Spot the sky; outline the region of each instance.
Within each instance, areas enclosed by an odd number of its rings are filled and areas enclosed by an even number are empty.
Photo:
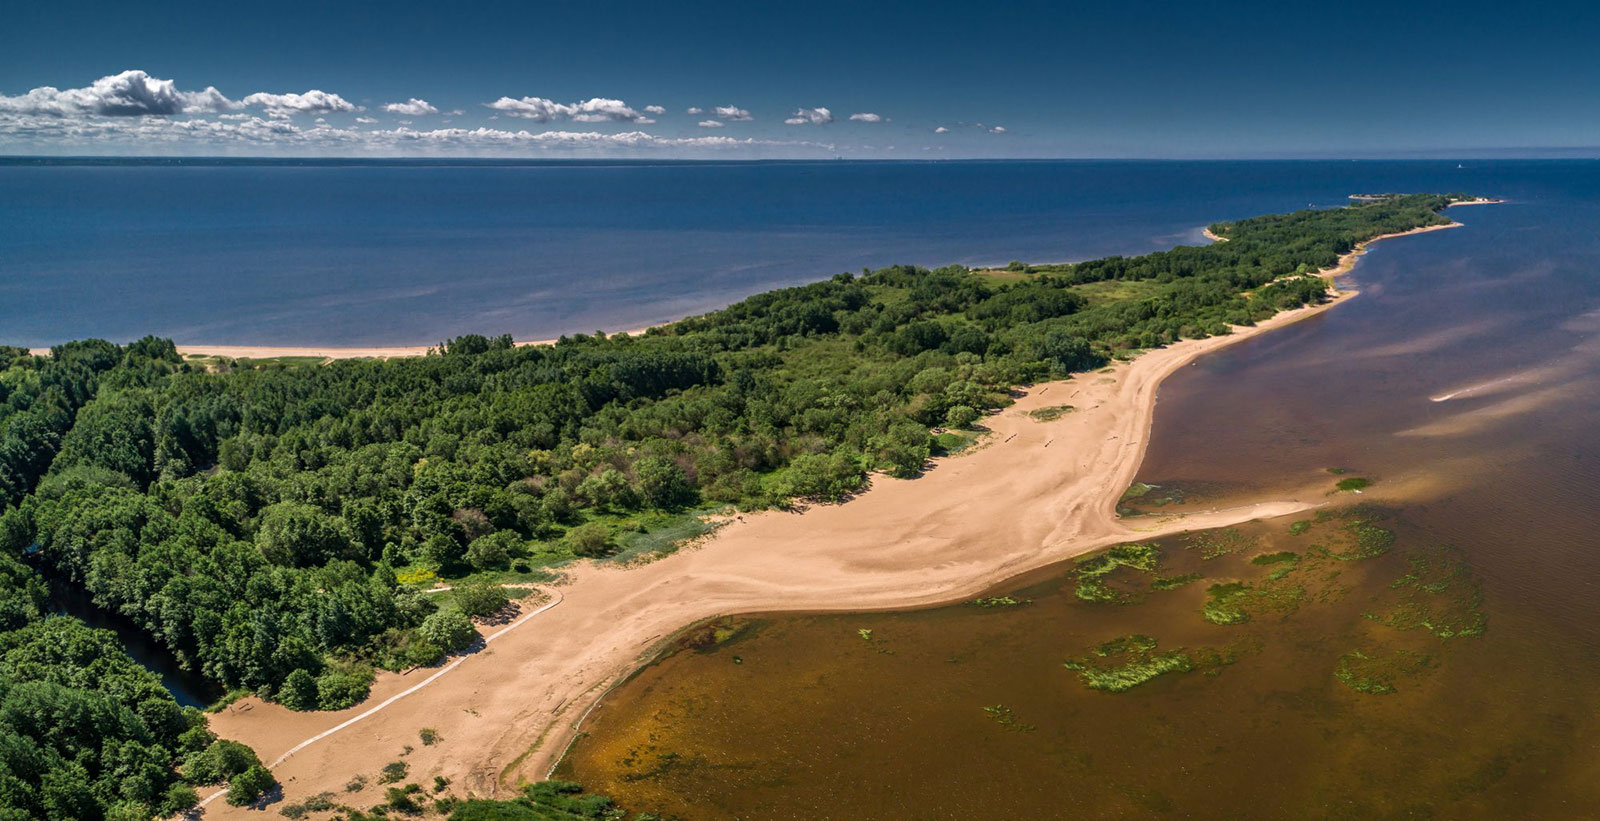
[[[121,155],[715,158],[1181,158],[1600,155],[1599,11],[1579,4],[1391,3],[958,2],[509,2],[87,2],[11,3],[0,18],[0,154]]]

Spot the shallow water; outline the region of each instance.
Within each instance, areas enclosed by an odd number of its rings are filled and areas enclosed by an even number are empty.
[[[1171,591],[1149,590],[1152,575],[1120,568],[1114,584],[1140,593],[1135,604],[1082,601],[1072,565],[1039,572],[1003,590],[1032,602],[1015,608],[960,605],[908,613],[761,617],[725,645],[677,654],[643,671],[597,709],[561,771],[635,809],[669,811],[688,818],[1254,817],[1586,817],[1600,798],[1600,718],[1593,695],[1600,690],[1600,512],[1592,504],[1600,473],[1600,236],[1600,168],[1540,166],[1478,193],[1512,196],[1510,204],[1451,210],[1468,227],[1374,245],[1353,276],[1363,295],[1343,307],[1205,358],[1164,384],[1141,481],[1161,486],[1146,499],[1182,492],[1172,511],[1292,494],[1343,510],[1364,501],[1385,505],[1384,526],[1397,534],[1389,553],[1360,561],[1314,558],[1317,543],[1339,549],[1340,519],[1295,536],[1289,519],[1252,524],[1229,536],[1165,540],[1161,575],[1201,572],[1205,579]],[[1156,638],[1158,650],[1232,653],[1235,663],[1166,674],[1120,694],[1088,689],[1065,661],[1090,659],[1100,643],[1135,633]],[[1211,584],[1236,580],[1263,591],[1247,624],[1214,624],[1201,616]],[[1250,557],[1287,549],[1302,562],[1277,582]],[[1338,478],[1371,478],[1365,493],[1330,495]],[[1390,694],[1362,692],[1351,684],[1375,668]],[[1458,634],[1472,611],[1485,615],[1483,635]],[[1206,545],[1235,545],[1236,551],[1206,560]],[[1414,585],[1406,577],[1418,566],[1433,572]],[[1291,608],[1285,588],[1304,591]]]

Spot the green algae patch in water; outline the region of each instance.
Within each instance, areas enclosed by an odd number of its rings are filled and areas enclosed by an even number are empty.
[[[1164,591],[1178,589],[1203,578],[1200,573],[1187,573],[1170,576],[1158,576],[1152,579],[1150,586],[1153,590]]]
[[[1191,658],[1180,649],[1157,653],[1158,640],[1146,635],[1134,634],[1107,641],[1082,658],[1065,662],[1064,666],[1079,673],[1080,680],[1090,689],[1121,693],[1169,673],[1180,673],[1192,671],[1195,666]]]
[[[1364,477],[1351,477],[1339,480],[1336,484],[1337,491],[1342,492],[1358,492],[1371,486],[1373,482],[1369,479]]]
[[[1242,581],[1220,584],[1215,584],[1208,588],[1208,599],[1202,609],[1202,614],[1206,621],[1223,626],[1242,624],[1250,621],[1250,615],[1244,611],[1239,601],[1251,594],[1251,585]]]
[[[1008,730],[1018,732],[1032,732],[1036,729],[1034,725],[1023,723],[1015,718],[1012,708],[1002,704],[998,704],[983,707],[985,713],[998,725]]]
[[[1422,629],[1439,639],[1483,636],[1487,626],[1480,583],[1467,564],[1448,548],[1434,548],[1406,557],[1411,570],[1389,585],[1396,595],[1381,611],[1363,613],[1366,618],[1395,629],[1405,631]]]
[[[1243,551],[1257,546],[1259,539],[1246,535],[1238,528],[1226,528],[1221,530],[1205,531],[1188,534],[1184,540],[1186,549],[1198,550],[1203,559],[1211,560]]]
[[[1436,662],[1427,654],[1405,649],[1370,651],[1351,651],[1341,656],[1334,670],[1334,677],[1355,692],[1370,695],[1389,695],[1398,691],[1397,682],[1417,675],[1435,666]]]
[[[1138,601],[1138,596],[1131,591],[1115,588],[1109,584],[1110,578],[1115,571],[1125,567],[1142,573],[1154,573],[1159,569],[1161,550],[1160,545],[1145,543],[1118,545],[1107,550],[1078,560],[1075,571],[1077,579],[1076,596],[1083,601],[1126,604]]]
[[[996,597],[981,597],[973,600],[970,604],[980,608],[1005,608],[1022,606],[1033,603],[1031,599],[1018,599],[1008,595]]]

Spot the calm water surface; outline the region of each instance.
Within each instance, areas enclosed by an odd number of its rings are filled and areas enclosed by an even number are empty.
[[[1062,260],[1142,253],[1200,239],[1199,229],[1211,221],[1340,202],[1354,189],[1516,190],[1587,167],[1572,164],[1314,163],[1020,162],[440,165],[143,165],[41,166],[0,158],[0,343],[44,345],[92,335],[125,342],[153,332],[185,344],[426,344],[469,331],[541,339],[569,332],[626,329],[700,312],[773,287],[809,282],[864,266]]]
[[[1082,601],[1074,565],[1044,571],[999,590],[1027,603],[1009,607],[954,606],[897,614],[760,616],[729,642],[708,650],[680,652],[640,673],[596,710],[562,771],[634,808],[702,818],[1235,817],[1593,817],[1600,790],[1600,518],[1600,233],[1600,167],[1566,163],[1497,167],[1460,186],[1444,171],[1385,172],[1376,179],[1328,168],[1348,190],[1459,188],[1513,198],[1508,205],[1452,210],[1469,227],[1376,245],[1353,276],[1364,295],[1337,310],[1203,359],[1164,384],[1141,481],[1158,486],[1142,506],[1151,515],[1287,495],[1329,502],[1330,520],[1294,527],[1299,517],[1162,542],[1161,567],[1151,574],[1123,567],[1110,576],[1124,603]],[[1108,667],[1136,657],[1104,643],[1135,634],[1156,640],[1152,655],[1181,648],[1193,664],[1119,694],[1087,688],[1068,660]],[[1213,583],[1245,582],[1247,623],[1215,624],[1202,616]],[[1396,534],[1382,556],[1352,554],[1352,514]],[[1328,495],[1339,477],[1371,478],[1364,494]],[[1172,590],[1152,589],[1153,579],[1194,573],[1204,578]],[[1269,565],[1250,561],[1283,550],[1297,558]]]

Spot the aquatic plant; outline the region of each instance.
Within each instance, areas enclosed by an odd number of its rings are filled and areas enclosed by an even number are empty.
[[[1098,646],[1088,656],[1064,662],[1064,666],[1079,673],[1080,680],[1087,688],[1117,693],[1124,692],[1168,673],[1187,672],[1195,668],[1192,659],[1180,649],[1156,653],[1157,641],[1152,637],[1136,634],[1113,639]],[[1113,659],[1120,659],[1121,663],[1106,663]]]
[[[1202,578],[1200,573],[1188,573],[1174,576],[1158,576],[1152,579],[1150,586],[1154,590],[1166,591],[1183,587]]]
[[[871,641],[873,632],[872,630],[863,628],[864,629],[858,629],[857,633],[860,638],[867,641]]]
[[[1214,584],[1208,588],[1208,599],[1202,609],[1202,615],[1207,621],[1224,626],[1242,624],[1250,621],[1251,616],[1239,606],[1238,600],[1251,590],[1251,585],[1243,582],[1233,582],[1222,584]]]
[[[1398,597],[1379,613],[1369,612],[1362,614],[1367,618],[1399,630],[1423,629],[1440,639],[1482,636],[1487,626],[1481,584],[1472,572],[1470,566],[1447,548],[1432,548],[1406,557],[1410,570],[1389,585]]]
[[[1032,603],[1032,599],[1017,599],[1008,595],[999,597],[981,597],[972,601],[971,604],[981,608],[1012,607],[1024,605]]]
[[[1290,524],[1289,531],[1291,535],[1300,535],[1306,532],[1311,528],[1313,523],[1308,520],[1300,520]]]
[[[1219,530],[1205,531],[1189,534],[1184,538],[1186,549],[1199,549],[1202,559],[1211,560],[1256,546],[1258,539],[1246,535],[1236,528],[1227,528]]]
[[[1351,477],[1340,480],[1336,484],[1337,490],[1341,492],[1348,492],[1359,491],[1368,487],[1373,483],[1370,479],[1363,477]]]
[[[1358,650],[1349,652],[1341,656],[1334,670],[1334,677],[1356,692],[1371,695],[1387,695],[1397,691],[1396,682],[1404,678],[1415,675],[1434,665],[1434,660],[1429,655],[1406,649],[1396,649],[1391,651],[1370,653]]]
[[[984,711],[999,725],[1009,730],[1017,732],[1031,732],[1036,729],[1034,725],[1022,723],[1017,721],[1011,708],[1002,704],[998,704],[983,707]]]
[[[1148,543],[1116,545],[1105,551],[1079,559],[1076,566],[1077,583],[1076,596],[1085,601],[1126,603],[1134,599],[1130,593],[1113,589],[1107,582],[1110,575],[1120,567],[1126,567],[1142,572],[1153,573],[1158,569],[1161,549],[1159,545]]]

